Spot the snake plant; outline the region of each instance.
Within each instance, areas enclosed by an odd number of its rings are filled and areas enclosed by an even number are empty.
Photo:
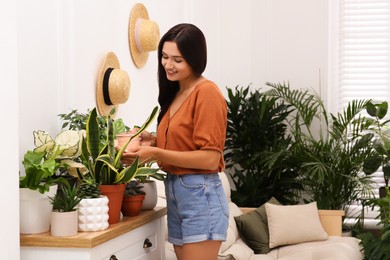
[[[158,111],[158,107],[155,107],[149,117],[145,122],[125,145],[118,151],[116,151],[114,143],[113,119],[112,118],[113,110],[108,116],[106,121],[107,125],[107,141],[103,148],[99,148],[100,138],[100,130],[96,108],[91,111],[88,117],[86,125],[86,135],[82,142],[82,149],[81,158],[88,172],[84,175],[79,172],[79,178],[82,180],[86,178],[92,178],[99,184],[107,185],[112,184],[120,184],[127,183],[132,179],[138,176],[146,176],[156,172],[160,169],[156,169],[149,167],[139,167],[139,161],[138,156],[131,165],[126,166],[121,163],[121,157],[128,143],[134,138],[138,136],[152,123],[156,116]]]

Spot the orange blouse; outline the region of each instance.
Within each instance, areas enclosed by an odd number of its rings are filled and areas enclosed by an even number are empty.
[[[206,80],[197,85],[173,116],[170,118],[169,108],[157,127],[157,147],[169,150],[178,151],[211,150],[215,150],[221,153],[220,162],[218,168],[213,170],[204,170],[178,167],[161,162],[158,163],[162,170],[174,174],[209,173],[216,172],[220,172],[224,170],[224,162],[223,153],[226,136],[227,118],[227,107],[225,99],[216,84],[208,80]]]

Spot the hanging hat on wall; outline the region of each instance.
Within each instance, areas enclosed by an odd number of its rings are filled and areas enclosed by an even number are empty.
[[[98,111],[101,116],[108,116],[113,108],[116,108],[115,112],[117,112],[118,105],[125,103],[128,99],[130,91],[130,80],[128,75],[126,71],[120,69],[120,65],[117,56],[113,52],[109,52],[106,56],[104,60],[103,64],[98,75],[97,84],[96,95],[96,99],[97,107]]]
[[[138,68],[142,68],[148,60],[149,52],[157,50],[159,42],[160,36],[159,28],[156,22],[149,20],[149,16],[145,6],[141,3],[137,3],[132,9],[129,21],[129,28],[128,32],[129,44],[131,55],[134,63]]]

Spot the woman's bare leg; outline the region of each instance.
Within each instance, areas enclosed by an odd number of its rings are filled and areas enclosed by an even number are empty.
[[[179,260],[200,260],[198,259],[207,260],[216,260],[218,255],[219,250],[221,246],[222,241],[208,240],[207,241],[203,241],[201,242],[184,244],[183,246],[174,246],[175,252],[178,259]]]

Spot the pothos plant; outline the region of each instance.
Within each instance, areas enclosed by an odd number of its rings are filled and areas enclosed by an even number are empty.
[[[158,111],[158,107],[155,107],[143,125],[139,129],[118,152],[116,151],[114,141],[114,131],[112,115],[114,114],[114,110],[106,117],[107,140],[102,148],[100,148],[100,140],[101,136],[97,112],[95,107],[89,114],[86,125],[86,135],[82,142],[82,150],[81,157],[83,165],[88,169],[88,172],[84,175],[79,172],[79,177],[82,181],[85,178],[94,179],[96,183],[101,185],[120,184],[127,183],[132,179],[138,176],[146,176],[154,173],[158,171],[158,168],[144,167],[139,167],[139,157],[136,158],[131,165],[123,165],[121,162],[121,158],[126,147],[131,140],[139,135],[152,123],[156,116]]]

